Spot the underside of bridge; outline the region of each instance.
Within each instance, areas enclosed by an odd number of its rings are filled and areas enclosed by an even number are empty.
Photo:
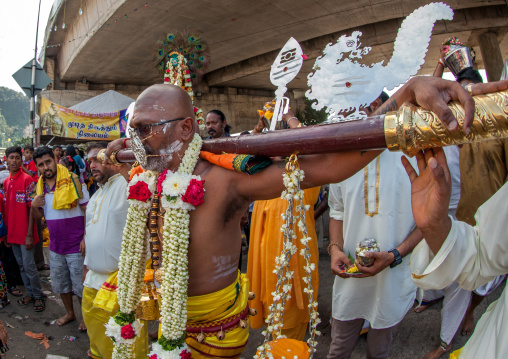
[[[52,89],[58,92],[68,90],[75,91],[71,97],[55,93],[64,106],[105,90],[114,89],[134,97],[147,86],[162,82],[162,76],[155,67],[154,56],[158,42],[167,32],[189,30],[201,36],[208,45],[211,62],[201,83],[195,91],[199,94],[195,100],[207,110],[230,101],[235,97],[242,106],[250,107],[249,99],[241,100],[240,96],[251,96],[254,102],[272,96],[274,88],[269,80],[270,67],[280,49],[291,36],[297,39],[308,58],[297,77],[289,84],[290,97],[300,99],[307,88],[307,75],[311,72],[314,62],[328,43],[335,41],[342,35],[357,30],[362,32],[362,46],[369,46],[373,49],[362,61],[366,64],[389,61],[400,24],[407,15],[429,1],[360,0],[356,1],[320,0],[282,0],[234,1],[228,0],[174,1],[138,0],[64,0],[56,2],[49,20],[45,36],[45,68],[54,81]],[[454,19],[450,21],[438,21],[435,25],[425,63],[418,74],[432,74],[439,57],[439,44],[448,37],[456,36],[475,49],[477,68],[486,68],[485,54],[496,50],[502,58],[508,58],[508,8],[506,0],[455,0],[447,2],[454,9]],[[236,109],[229,114],[237,125],[243,110]],[[90,95],[76,96],[76,91],[88,91]],[[486,35],[491,41],[489,45],[481,44]],[[82,5],[82,16],[78,13]],[[256,114],[248,112],[251,118]]]

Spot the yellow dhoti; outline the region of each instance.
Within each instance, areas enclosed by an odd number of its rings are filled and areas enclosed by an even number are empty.
[[[247,343],[249,333],[248,326],[248,292],[249,288],[248,281],[245,275],[239,272],[237,280],[229,286],[219,291],[205,295],[189,297],[187,303],[187,336],[185,340],[191,350],[193,359],[208,358],[239,358]],[[217,335],[222,329],[225,334],[224,340],[218,340]],[[206,337],[202,343],[198,342],[197,337],[202,332]],[[245,330],[239,326],[241,320],[246,322]]]
[[[116,295],[117,283],[116,276],[117,272],[114,272],[102,286],[100,290],[96,290],[85,286],[83,289],[82,308],[83,319],[88,329],[87,332],[89,337],[92,356],[95,359],[108,359],[112,358],[113,344],[112,340],[105,334],[106,329],[105,325],[109,320],[111,316],[115,315],[119,308]],[[147,357],[148,349],[148,338],[146,321],[143,324],[140,337],[136,340],[135,348],[136,358],[143,358]]]

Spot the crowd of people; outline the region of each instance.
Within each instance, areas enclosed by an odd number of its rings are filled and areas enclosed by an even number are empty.
[[[387,358],[396,328],[417,300],[415,311],[419,313],[443,297],[441,341],[425,358],[437,358],[451,350],[452,339],[462,325],[462,335],[470,335],[474,329],[473,311],[482,299],[503,283],[505,272],[493,263],[497,275],[484,274],[485,281],[449,274],[434,287],[429,279],[443,274],[425,270],[435,255],[442,263],[441,246],[447,245],[446,232],[425,224],[417,202],[430,201],[429,197],[417,197],[416,185],[434,190],[438,186],[448,186],[451,192],[441,191],[440,204],[428,210],[427,216],[446,207],[444,218],[459,219],[473,226],[487,224],[475,222],[474,212],[502,187],[508,176],[507,140],[495,141],[446,149],[446,160],[442,151],[428,152],[413,159],[386,151],[340,153],[300,159],[305,172],[303,205],[311,207],[307,220],[313,264],[317,267],[319,246],[314,224],[328,204],[330,213],[328,253],[335,276],[332,297],[332,330],[328,359],[349,358],[361,333],[367,332],[367,358]],[[45,300],[37,270],[50,269],[52,291],[60,295],[66,312],[56,322],[60,327],[76,320],[78,308],[73,306],[73,295],[79,299],[83,321],[78,324],[80,330],[87,331],[90,342],[89,356],[93,358],[111,358],[114,344],[106,334],[105,324],[119,309],[116,293],[123,230],[129,208],[126,194],[134,169],[128,164],[114,164],[100,160],[99,152],[105,151],[107,159],[115,150],[129,147],[131,140],[121,139],[111,143],[93,142],[83,151],[73,146],[10,147],[6,149],[6,170],[1,172],[0,210],[7,233],[0,245],[0,310],[9,304],[8,294],[19,298],[17,304],[40,312],[45,310]],[[208,329],[221,322],[216,331],[208,331],[205,339],[194,336],[185,339],[195,358],[240,357],[249,336],[237,320],[226,333],[226,345],[222,328],[243,314],[248,306],[259,314],[250,319],[251,328],[261,328],[269,313],[276,282],[275,259],[281,248],[281,215],[288,206],[280,197],[285,159],[273,159],[274,164],[254,175],[233,172],[201,159],[194,170],[206,180],[206,201],[191,214],[189,254],[188,322],[193,324],[206,322]],[[177,169],[186,148],[197,129],[189,96],[177,86],[155,85],[142,92],[136,103],[136,112],[146,115],[132,118],[131,124],[151,152],[145,170]],[[444,92],[457,98],[456,84],[418,80],[410,83],[390,99],[384,92],[364,110],[368,115],[384,113],[405,101],[423,102],[434,96],[431,106],[440,107]],[[304,341],[309,321],[308,300],[303,294],[305,264],[294,257],[295,273],[290,299],[286,303],[283,336]],[[229,137],[230,128],[221,110],[212,110],[207,114],[206,125],[209,138]],[[374,260],[370,266],[354,260],[356,249],[362,239],[375,239],[380,250],[369,255]],[[242,255],[240,230],[247,226],[248,248],[247,274],[238,273]],[[146,324],[136,341],[136,357],[147,357],[149,335]],[[482,82],[476,70],[469,69],[456,79],[463,86]],[[155,100],[178,120],[162,121],[149,107]],[[453,223],[452,230],[459,231],[473,244],[479,232]],[[302,127],[299,119],[290,111],[282,118],[290,128]],[[316,299],[319,285],[317,270],[312,282]],[[417,263],[412,267],[409,258],[414,251],[419,255]],[[265,122],[261,117],[253,132],[261,132]],[[443,62],[439,61],[434,76],[441,77]],[[330,186],[324,199],[321,186]],[[175,149],[175,140],[185,145]],[[356,266],[357,273],[344,270]],[[438,88],[440,93],[424,92]],[[23,284],[26,294],[16,286]],[[482,330],[490,330],[482,321]],[[468,266],[461,263],[455,270]],[[166,148],[174,148],[169,156]],[[440,220],[444,227],[451,225]]]

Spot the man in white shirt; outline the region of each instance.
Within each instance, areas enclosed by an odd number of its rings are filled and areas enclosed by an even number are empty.
[[[111,283],[106,284],[111,275],[117,272],[121,249],[121,244],[129,206],[127,200],[127,166],[102,165],[97,160],[97,155],[100,150],[106,148],[107,144],[98,142],[90,146],[87,150],[92,175],[97,181],[100,187],[91,198],[87,207],[85,240],[86,246],[85,267],[82,309],[83,317],[88,330],[88,334],[90,341],[90,354],[92,358],[111,358],[113,347],[111,339],[105,335],[105,325],[118,309],[118,305],[115,300],[107,301],[107,304],[100,300],[98,294],[103,284],[112,292],[116,292],[116,285]],[[143,326],[143,331],[136,344],[136,357],[146,357],[147,351],[147,339],[146,326]]]
[[[508,196],[508,188],[506,184],[481,206],[475,215],[476,227],[452,219],[447,215],[450,196],[450,176],[444,153],[440,148],[417,154],[419,176],[404,158],[403,162],[412,184],[412,209],[416,224],[424,234],[425,239],[415,249],[411,258],[411,268],[413,280],[418,286],[428,289],[437,289],[445,287],[456,280],[463,289],[473,290],[490,281],[497,276],[508,273],[508,241],[506,240],[508,211],[505,200]],[[488,358],[505,358],[508,351],[508,328],[505,324],[508,319],[507,311],[508,297],[505,289],[499,299],[491,305],[477,323],[474,333],[462,349],[451,354],[451,359]]]
[[[415,298],[416,287],[412,283],[408,260],[402,258],[411,252],[422,237],[421,233],[415,226],[411,212],[410,195],[410,184],[404,176],[404,169],[399,162],[400,154],[386,150],[359,172],[343,182],[330,185],[329,202],[330,209],[329,252],[331,256],[331,270],[336,276],[333,291],[332,313],[333,321],[331,334],[332,338],[328,359],[341,359],[349,358],[358,338],[365,320],[369,321],[371,326],[367,339],[367,358],[387,358],[395,330],[398,324],[412,306]],[[355,250],[359,242],[366,238],[375,238],[382,252],[376,253],[374,264],[369,267],[357,266],[363,274],[351,275],[342,272],[340,265],[353,266],[348,256],[355,257]],[[373,110],[382,104],[379,98],[369,107]]]

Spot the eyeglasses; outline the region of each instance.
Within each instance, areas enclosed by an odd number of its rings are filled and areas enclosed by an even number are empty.
[[[186,118],[175,118],[177,119],[173,119],[150,124],[144,124],[134,128],[134,130],[140,138],[145,138],[148,136],[152,135],[153,127],[175,121],[179,121],[184,119]],[[154,132],[153,134],[155,134],[158,132]]]

